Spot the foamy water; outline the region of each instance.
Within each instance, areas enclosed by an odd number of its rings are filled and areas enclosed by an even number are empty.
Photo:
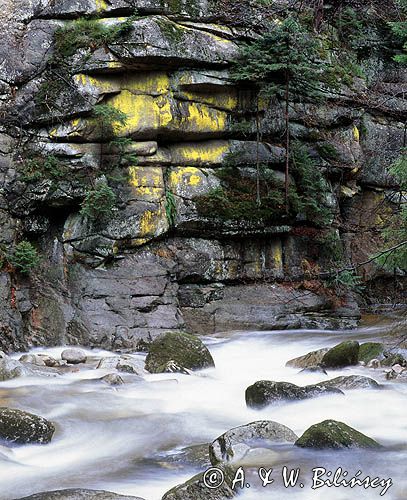
[[[56,422],[57,430],[51,443],[43,446],[33,445],[10,448],[0,447],[0,500],[10,500],[41,491],[76,487],[106,490],[143,497],[148,500],[159,500],[166,491],[200,471],[195,468],[170,466],[165,458],[186,446],[210,442],[228,429],[257,420],[268,419],[282,423],[300,435],[311,425],[329,418],[342,421],[375,439],[386,447],[379,451],[344,451],[338,452],[305,450],[285,445],[263,465],[275,469],[276,483],[263,489],[254,471],[247,471],[252,485],[243,492],[242,499],[322,499],[380,498],[380,489],[323,488],[314,491],[310,489],[311,469],[320,465],[333,470],[340,466],[348,470],[350,476],[360,469],[366,475],[392,478],[394,483],[384,498],[391,500],[407,499],[406,465],[407,461],[407,386],[399,383],[385,383],[382,372],[355,367],[323,374],[298,373],[299,369],[285,368],[286,361],[315,349],[334,345],[344,339],[375,340],[379,331],[371,328],[348,332],[300,331],[233,333],[223,337],[204,339],[215,360],[216,368],[191,376],[168,374],[145,376],[145,382],[129,382],[122,386],[112,387],[95,380],[110,371],[89,369],[53,378],[22,378],[0,383],[0,405],[25,409]],[[368,375],[386,385],[385,390],[365,390],[347,391],[345,396],[333,395],[270,407],[257,411],[246,408],[244,395],[246,387],[261,379],[292,382],[298,385],[306,385],[349,373]],[[279,472],[285,464],[290,468],[301,468],[304,488],[282,488]],[[63,348],[33,350],[58,356]],[[92,350],[89,355],[95,357],[113,355],[109,352]]]

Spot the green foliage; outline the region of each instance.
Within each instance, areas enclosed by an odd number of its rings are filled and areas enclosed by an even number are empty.
[[[238,81],[251,82],[258,87],[263,95],[285,97],[286,85],[288,79],[290,96],[307,95],[319,95],[320,82],[324,79],[324,73],[328,67],[328,63],[321,60],[319,56],[319,46],[317,38],[310,33],[291,15],[281,22],[272,22],[266,32],[252,43],[242,45],[240,56],[236,62],[231,76]]]
[[[388,171],[398,180],[400,192],[400,202],[395,213],[390,218],[386,227],[382,232],[382,236],[384,240],[385,245],[382,252],[376,257],[376,262],[387,270],[399,269],[407,271],[407,204],[404,200],[406,195],[407,187],[407,153],[406,150]],[[393,250],[387,251],[397,245],[401,245]]]
[[[105,181],[101,181],[96,184],[94,189],[87,192],[86,196],[82,204],[81,214],[89,218],[94,221],[102,220],[112,213],[116,202],[116,195],[110,186]]]
[[[261,206],[257,202],[257,186],[256,179],[243,176],[239,168],[230,165],[217,171],[217,175],[222,181],[222,186],[214,189],[207,194],[199,197],[195,200],[198,212],[202,215],[212,218],[218,218],[224,220],[238,220],[238,221],[269,224],[281,222],[289,217],[293,218],[299,203],[297,195],[294,189],[290,190],[289,197],[290,207],[288,216],[285,209],[285,200],[281,182],[274,178],[271,171],[265,165],[261,166],[260,174],[261,178]]]
[[[306,146],[297,141],[293,143],[291,159],[292,163],[292,172],[296,182],[298,194],[301,202],[301,210],[305,213],[307,220],[319,226],[323,226],[329,223],[331,218],[331,214],[328,208],[324,204],[324,194],[328,191],[325,180],[318,168],[316,163],[309,154]]]
[[[109,146],[109,150],[113,152],[118,152],[118,156],[119,158],[116,166],[130,165],[135,166],[138,164],[138,159],[137,155],[128,151],[128,149],[133,143],[133,139],[126,137],[117,137],[110,141]]]
[[[330,229],[317,238],[318,243],[320,243],[321,247],[321,256],[327,259],[332,267],[336,267],[342,263],[344,258],[342,242],[339,235],[337,231],[333,229]]]
[[[30,271],[38,265],[40,260],[37,251],[31,243],[27,241],[23,241],[16,245],[12,253],[8,258],[9,262],[20,272],[23,274],[29,274]]]
[[[394,22],[389,23],[391,28],[392,32],[396,38],[402,45],[402,52],[394,56],[394,60],[400,64],[407,65],[407,23],[406,19],[407,11],[407,0],[399,0],[397,3],[399,4],[401,12],[404,18],[402,21]]]
[[[335,275],[328,283],[328,286],[339,290],[344,288],[360,293],[364,290],[363,281],[361,277],[356,274],[354,270],[342,270]]]
[[[317,145],[317,150],[321,157],[326,160],[329,161],[334,161],[338,159],[339,154],[335,146],[327,142],[320,144]]]
[[[174,226],[175,224],[177,214],[177,210],[176,203],[174,195],[171,190],[166,190],[165,197],[166,195],[166,206],[165,204],[166,216],[170,227]]]
[[[127,114],[109,104],[99,104],[94,107],[92,112],[93,116],[97,119],[97,123],[103,137],[113,135],[113,129],[115,124],[120,125],[125,125],[127,121]]]
[[[137,16],[135,15],[130,17],[123,22],[118,24],[108,24],[96,19],[81,18],[77,20],[69,22],[64,26],[58,29],[55,34],[55,44],[57,52],[60,56],[67,57],[73,56],[78,49],[88,49],[95,50],[102,46],[112,44],[118,41],[131,31],[133,22]]]
[[[56,180],[60,180],[66,177],[68,169],[58,158],[53,155],[44,156],[38,154],[24,160],[21,165],[22,176],[21,180],[25,182],[30,183],[46,179]]]

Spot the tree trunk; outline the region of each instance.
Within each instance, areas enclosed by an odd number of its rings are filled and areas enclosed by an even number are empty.
[[[259,113],[259,106],[258,99],[257,97],[256,106],[256,202],[259,207],[261,205],[260,184],[260,157],[259,152],[260,140],[260,136]]]
[[[289,210],[289,172],[290,150],[290,142],[289,119],[289,88],[290,82],[288,69],[286,69],[285,74],[285,115],[286,137],[286,143],[285,166],[285,205],[287,214]]]

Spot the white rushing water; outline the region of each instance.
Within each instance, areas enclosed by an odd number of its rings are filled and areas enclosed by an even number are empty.
[[[143,497],[148,500],[159,500],[168,489],[188,479],[200,469],[171,462],[168,457],[187,446],[210,442],[228,429],[257,420],[268,419],[282,423],[300,435],[311,425],[326,419],[341,420],[378,441],[386,447],[379,451],[328,451],[305,450],[291,446],[283,446],[267,466],[275,470],[276,483],[263,489],[253,473],[253,485],[242,494],[242,499],[324,499],[380,498],[380,489],[323,488],[311,490],[311,468],[322,466],[334,471],[340,466],[349,471],[349,478],[360,469],[364,476],[392,478],[394,484],[383,498],[390,500],[407,499],[407,422],[406,415],[407,387],[399,382],[386,383],[386,390],[363,390],[347,391],[345,396],[333,395],[270,407],[257,411],[246,408],[244,395],[246,387],[258,380],[288,381],[300,385],[315,383],[328,378],[322,374],[299,373],[299,369],[285,368],[286,361],[315,349],[334,345],[344,339],[374,340],[378,332],[371,328],[348,332],[298,331],[237,333],[205,340],[215,360],[216,368],[191,376],[167,374],[145,376],[145,382],[130,382],[114,388],[93,379],[106,375],[110,370],[83,370],[54,378],[20,378],[0,383],[0,405],[23,409],[43,416],[56,423],[57,429],[52,442],[47,445],[29,445],[10,448],[0,447],[0,500],[9,500],[42,491],[77,487],[106,490]],[[291,468],[301,467],[304,488],[283,489],[280,472],[284,464]],[[354,367],[329,373],[329,379],[339,375],[360,374],[371,376],[384,384],[383,372]],[[63,348],[41,349],[33,350],[58,356]],[[113,354],[89,349],[88,356],[99,357]]]

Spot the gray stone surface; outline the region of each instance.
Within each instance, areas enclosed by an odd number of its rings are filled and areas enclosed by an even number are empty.
[[[18,499],[16,500],[144,500],[139,497],[121,495],[110,492],[99,490],[73,489],[66,489],[64,490],[58,490],[38,493],[30,496]]]
[[[0,438],[10,442],[22,444],[36,443],[41,444],[46,444],[50,442],[55,431],[55,425],[44,418],[21,410],[8,408],[0,408]]]

